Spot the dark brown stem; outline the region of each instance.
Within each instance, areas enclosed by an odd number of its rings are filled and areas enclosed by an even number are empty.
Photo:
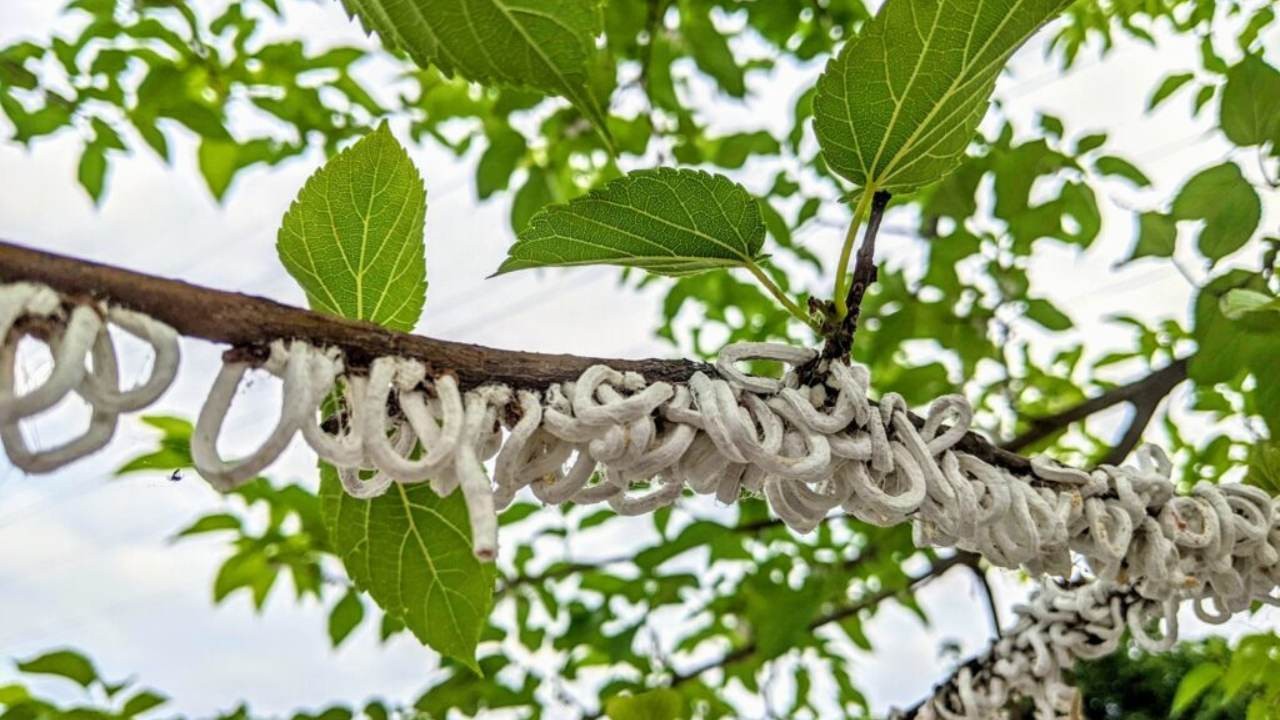
[[[348,320],[290,307],[264,298],[215,290],[23,247],[0,241],[0,282],[29,281],[43,283],[68,296],[104,300],[139,311],[168,324],[183,335],[231,345],[239,351],[261,351],[271,340],[297,338],[322,346],[341,348],[352,368],[362,368],[377,357],[391,355],[412,358],[426,363],[435,374],[454,373],[465,388],[485,383],[503,383],[520,388],[541,389],[550,384],[572,380],[592,365],[604,364],[619,370],[638,372],[650,381],[684,382],[696,372],[715,373],[711,365],[683,359],[624,360],[502,350],[391,331],[366,322]],[[955,448],[1024,476],[1030,470],[1028,459],[995,446],[988,440],[972,432],[961,438]],[[925,419],[911,414],[912,422],[922,428]]]
[[[1046,417],[1032,419],[1028,431],[1001,445],[1004,450],[1017,452],[1033,445],[1096,413],[1122,403],[1132,403],[1135,408],[1135,416],[1120,444],[1115,447],[1104,462],[1116,464],[1124,459],[1136,444],[1159,403],[1175,387],[1187,378],[1189,357],[1183,357],[1136,381],[1110,390],[1070,408]]]
[[[886,208],[891,196],[889,192],[879,191],[873,194],[868,220],[863,239],[856,254],[851,283],[846,298],[847,313],[835,327],[827,328],[822,358],[826,359],[847,357],[851,350],[863,299],[867,290],[876,281],[878,273],[875,258],[875,242]]]

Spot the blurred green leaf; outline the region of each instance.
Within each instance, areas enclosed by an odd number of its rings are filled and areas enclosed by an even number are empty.
[[[388,48],[405,50],[421,68],[435,66],[447,75],[458,74],[475,82],[533,88],[569,97],[605,135],[609,88],[600,81],[603,74],[594,40],[603,30],[601,10],[594,0],[342,0],[349,12],[359,17],[366,28],[379,34]]]
[[[1205,224],[1199,235],[1198,246],[1202,254],[1211,260],[1216,261],[1240,249],[1250,238],[1261,220],[1261,203],[1257,193],[1234,162],[1227,162],[1199,172],[1187,181],[1179,191],[1173,202],[1172,215],[1179,220],[1203,220]]]
[[[74,651],[65,649],[46,653],[29,660],[16,662],[17,670],[25,673],[55,675],[71,680],[85,688],[99,679],[97,672],[92,663],[83,655]]]
[[[664,689],[652,690],[634,695],[616,696],[609,698],[605,705],[606,716],[612,720],[677,720],[686,717],[684,699],[676,690]]]
[[[1226,137],[1238,146],[1260,145],[1269,142],[1280,147],[1280,71],[1265,62],[1261,57],[1249,55],[1230,69],[1221,97],[1219,123]]]

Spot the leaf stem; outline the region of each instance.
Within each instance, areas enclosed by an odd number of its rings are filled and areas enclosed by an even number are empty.
[[[856,206],[841,251],[837,266],[833,298],[836,310],[836,319],[841,320],[848,315],[848,309],[846,297],[849,268],[853,247],[856,241],[857,233],[868,210],[875,188],[869,185],[864,188]]]
[[[748,261],[745,266],[755,277],[783,306],[789,313],[815,331],[820,330],[820,326],[771,279],[757,263]]]

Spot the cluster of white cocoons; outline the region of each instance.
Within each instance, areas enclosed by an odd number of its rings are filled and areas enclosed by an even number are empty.
[[[672,503],[688,489],[732,504],[744,493],[759,494],[788,526],[806,533],[837,508],[878,526],[912,522],[917,546],[955,547],[981,554],[995,565],[1066,577],[1072,574],[1074,558],[1083,558],[1096,578],[1123,586],[1157,607],[1190,599],[1201,619],[1220,623],[1256,601],[1269,602],[1280,577],[1280,540],[1275,503],[1265,492],[1247,485],[1200,483],[1187,494],[1176,494],[1169,461],[1157,447],[1141,447],[1132,466],[1100,466],[1089,473],[1033,457],[1030,473],[1018,474],[956,447],[970,429],[973,409],[960,394],[935,399],[918,428],[901,397],[893,393],[871,402],[867,368],[838,359],[817,365],[814,384],[802,384],[798,368],[816,359],[815,351],[778,344],[738,343],[723,349],[712,373],[697,372],[684,383],[653,382],[597,364],[574,380],[533,391],[492,384],[462,390],[453,374],[430,377],[424,364],[406,357],[379,357],[366,368],[348,369],[341,351],[280,338],[259,368],[282,381],[281,406],[276,426],[253,453],[231,461],[221,456],[216,441],[250,363],[226,359],[199,414],[190,447],[197,471],[224,492],[259,476],[299,433],[320,457],[337,468],[345,491],[358,498],[376,498],[395,483],[427,483],[442,496],[460,488],[468,507],[475,553],[486,560],[497,552],[497,513],[526,487],[543,503],[606,503],[620,514],[643,514]],[[173,380],[179,358],[175,332],[151,318],[118,307],[70,302],[44,286],[20,283],[0,286],[0,435],[11,462],[32,473],[48,472],[100,448],[110,439],[119,413],[137,411],[154,401]],[[37,451],[25,444],[18,423],[53,406],[71,392],[94,407],[89,428],[80,439]],[[143,340],[154,348],[153,373],[135,389],[120,390],[109,324]],[[41,327],[55,366],[41,386],[15,394],[17,343],[30,327]],[[739,364],[749,360],[777,360],[790,368],[781,379],[749,375]],[[1044,669],[1047,656],[1036,655],[1031,667]],[[1063,633],[1046,631],[1051,645]],[[1059,598],[1047,590],[1041,603]]]
[[[1015,607],[1019,620],[986,653],[961,666],[935,693],[912,713],[913,720],[991,720],[1008,716],[1007,709],[1013,700],[1031,700],[1038,720],[1067,720],[1077,717],[1078,693],[1067,681],[1064,672],[1071,671],[1078,661],[1098,659],[1118,650],[1127,629],[1140,647],[1152,652],[1164,652],[1174,645],[1177,635],[1176,616],[1172,601],[1161,603],[1143,598],[1129,588],[1104,581],[1094,581],[1073,589],[1064,589],[1053,583],[1046,583],[1027,605]],[[1157,636],[1151,632],[1164,621],[1164,630]]]

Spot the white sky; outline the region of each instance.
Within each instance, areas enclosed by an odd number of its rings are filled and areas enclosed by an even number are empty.
[[[337,653],[329,649],[324,608],[312,601],[296,604],[287,583],[277,587],[264,613],[255,614],[244,594],[218,607],[211,606],[211,580],[227,550],[221,537],[170,544],[168,538],[196,517],[225,506],[216,493],[195,478],[172,484],[162,475],[113,480],[110,471],[152,442],[144,426],[125,420],[108,450],[51,476],[29,477],[0,462],[0,683],[12,672],[3,657],[27,657],[52,647],[75,646],[88,653],[110,679],[130,675],[175,697],[171,710],[205,715],[247,699],[257,711],[280,714],[337,701],[356,703],[373,696],[411,703],[435,668],[436,656],[405,636],[382,646],[369,622]],[[148,151],[114,163],[105,204],[96,211],[74,181],[80,143],[62,136],[27,150],[0,143],[0,239],[229,290],[246,291],[301,305],[305,299],[275,259],[274,242],[278,220],[302,183],[322,159],[315,151],[273,169],[242,173],[221,208],[211,200],[194,167],[194,152],[186,138],[174,144],[175,167],[165,167]],[[428,184],[427,242],[430,289],[420,333],[510,348],[635,357],[672,354],[667,346],[651,338],[661,294],[652,289],[642,294],[620,287],[613,271],[588,270],[518,273],[487,281],[512,239],[506,222],[509,198],[477,205],[472,179],[475,152],[460,162],[435,149],[410,149]],[[1188,119],[1189,93],[1180,95],[1152,116],[1143,116],[1146,99],[1164,73],[1198,67],[1197,45],[1187,38],[1152,48],[1126,43],[1100,62],[1087,55],[1065,76],[1041,60],[1044,51],[1034,43],[1019,55],[999,91],[1022,132],[1033,132],[1036,110],[1060,115],[1073,135],[1106,128],[1112,150],[1138,162],[1157,187],[1141,193],[1120,182],[1107,184],[1108,193],[1127,205],[1150,208],[1168,200],[1185,177],[1224,158],[1230,147]],[[1111,266],[1128,253],[1133,237],[1128,216],[1103,200],[1107,218],[1102,237],[1087,254],[1042,241],[1032,268],[1033,288],[1059,302],[1097,352],[1128,343],[1127,333],[1101,321],[1120,311],[1146,318],[1187,317],[1191,286],[1169,263],[1142,261],[1117,271]],[[942,639],[958,639],[966,655],[983,648],[990,629],[971,578],[957,571],[919,593],[936,622],[928,631],[897,605],[886,605],[868,631],[879,653],[857,659],[851,672],[877,709],[915,702],[947,669],[937,650]],[[750,109],[714,120],[727,128],[747,114],[780,124],[818,67],[783,67],[772,81],[756,76]],[[187,342],[183,372],[156,411],[194,417],[221,349]],[[285,3],[294,32],[346,44],[366,42],[334,2],[319,4]],[[5,0],[0,5],[0,45],[22,37],[44,37],[60,3],[47,0]],[[297,446],[272,471],[273,476],[314,482],[313,459]],[[901,239],[882,243],[889,263],[910,265],[922,259],[920,249]],[[810,248],[834,257],[843,231],[823,228],[804,235]],[[995,578],[1005,607],[1025,593],[1014,574]],[[1265,222],[1274,229],[1280,206],[1274,194],[1266,199]],[[271,412],[268,399],[249,400],[246,418]],[[627,527],[652,538],[649,519],[636,518]],[[1198,278],[1207,275],[1190,254],[1179,254]],[[1059,341],[1037,337],[1046,353]],[[715,512],[707,499],[694,511]],[[1260,626],[1258,617],[1236,630]]]

